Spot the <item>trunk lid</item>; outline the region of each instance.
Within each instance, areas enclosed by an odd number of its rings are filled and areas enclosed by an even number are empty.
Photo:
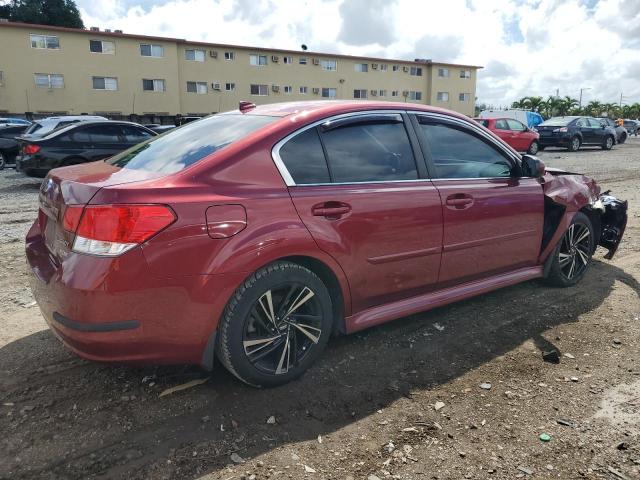
[[[163,175],[158,173],[140,170],[135,170],[117,167],[102,161],[73,166],[51,170],[42,183],[39,193],[39,206],[38,221],[46,245],[51,254],[57,261],[61,261],[71,250],[75,234],[64,229],[63,221],[67,206],[83,206],[89,203],[98,191],[105,187],[153,179]]]

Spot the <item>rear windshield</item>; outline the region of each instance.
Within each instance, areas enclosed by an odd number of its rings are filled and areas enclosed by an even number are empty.
[[[35,122],[29,126],[25,133],[33,133],[42,128],[42,126],[40,123],[36,122]]]
[[[168,132],[151,140],[138,145],[111,158],[107,162],[116,166],[132,169],[168,173],[177,172],[236,141],[254,131],[275,121],[279,117],[236,114],[223,114],[208,117],[192,122]]]
[[[553,117],[541,123],[540,126],[565,126],[567,125],[578,118],[579,117]]]

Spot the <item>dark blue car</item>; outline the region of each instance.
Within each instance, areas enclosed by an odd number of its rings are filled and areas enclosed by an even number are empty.
[[[540,135],[539,142],[541,151],[547,147],[561,147],[566,148],[570,151],[577,151],[582,146],[598,146],[606,150],[611,149],[616,142],[616,133],[614,129],[608,126],[603,124],[600,120],[592,117],[574,116],[566,116],[562,117],[554,117],[545,121],[536,127]]]

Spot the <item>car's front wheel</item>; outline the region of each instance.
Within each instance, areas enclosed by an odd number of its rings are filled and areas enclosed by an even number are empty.
[[[236,291],[226,307],[219,325],[216,350],[219,359],[228,370],[241,380],[253,386],[268,387],[284,384],[301,375],[318,358],[325,346],[332,330],[332,302],[329,292],[320,278],[310,270],[298,264],[280,261],[262,268],[250,276]]]
[[[594,230],[591,222],[585,214],[578,212],[574,217],[571,224],[563,236],[556,248],[552,254],[551,265],[548,277],[546,279],[547,283],[556,286],[566,287],[574,285],[584,276],[591,262],[592,255],[595,249],[594,240]]]
[[[619,145],[620,144],[624,144],[626,142],[627,138],[627,134],[625,131],[620,137],[618,140]]]
[[[527,153],[532,155],[536,155],[540,149],[539,143],[535,140],[533,140],[530,145],[527,151]]]
[[[611,150],[614,144],[614,140],[612,136],[610,135],[608,135],[604,141],[602,145],[602,149],[605,150]]]

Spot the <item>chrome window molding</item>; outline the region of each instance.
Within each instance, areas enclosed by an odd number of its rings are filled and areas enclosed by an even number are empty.
[[[430,112],[424,112],[419,110],[378,109],[345,113],[325,118],[304,126],[289,134],[274,145],[271,152],[273,160],[287,187],[298,186],[327,186],[350,185],[401,183],[429,182],[433,180],[441,181],[462,180],[489,180],[508,179],[513,177],[435,178],[427,178],[396,180],[383,180],[355,182],[338,182],[297,184],[292,177],[285,165],[280,155],[281,148],[291,139],[307,130],[332,121],[350,117],[387,114],[393,116],[407,114],[443,120],[471,129],[488,141],[516,164],[518,160],[511,152],[507,151],[477,125],[451,116]]]

